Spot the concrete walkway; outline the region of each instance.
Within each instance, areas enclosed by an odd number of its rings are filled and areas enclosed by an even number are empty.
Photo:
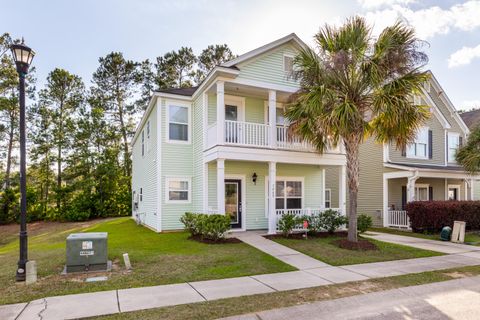
[[[480,309],[480,276],[469,278],[459,279],[442,282],[396,289],[354,296],[332,300],[322,301],[290,307],[277,309],[239,316],[225,318],[222,320],[280,320],[295,319],[310,320],[326,319],[330,320],[357,319],[411,319],[434,320],[452,319],[473,320],[479,319]]]
[[[476,246],[461,244],[454,243],[446,241],[441,241],[398,235],[376,232],[368,232],[361,236],[379,240],[381,241],[409,246],[421,249],[429,250],[449,254],[461,253],[475,251],[480,251],[480,247]]]
[[[298,267],[298,271],[233,278],[137,288],[43,298],[28,303],[0,306],[0,319],[41,319],[45,320],[66,319],[72,319],[139,310],[214,300],[233,297],[305,288],[398,275],[473,265],[480,265],[480,251],[474,250],[442,256],[353,265],[338,267],[333,267],[266,239],[255,233],[247,233],[234,235],[247,243],[292,265]]]

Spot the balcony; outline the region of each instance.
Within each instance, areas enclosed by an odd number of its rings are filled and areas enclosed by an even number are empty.
[[[209,126],[207,132],[207,147],[210,148],[216,145],[227,145],[251,147],[259,148],[276,149],[292,150],[308,152],[314,152],[315,148],[310,144],[302,140],[298,137],[288,135],[288,127],[284,126],[276,126],[275,136],[277,137],[272,141],[271,137],[272,133],[270,125],[258,123],[224,120],[224,141],[219,141],[218,136],[219,138],[217,123],[214,123]]]

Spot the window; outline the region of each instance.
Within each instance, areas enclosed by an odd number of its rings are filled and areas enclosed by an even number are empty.
[[[458,185],[448,185],[448,200],[454,200],[452,201],[459,200],[460,188],[460,186]]]
[[[448,139],[447,143],[448,147],[448,162],[456,162],[455,156],[458,148],[459,148],[460,144],[460,137],[458,133],[450,133],[449,131],[448,135]]]
[[[140,188],[139,197],[139,201],[142,202],[143,200],[143,188]]]
[[[303,190],[302,189],[302,181],[292,180],[277,180],[276,185],[276,209],[301,209],[302,207]]]
[[[283,64],[284,72],[286,73],[290,73],[293,71],[294,63],[294,57],[289,55],[284,55],[283,58]]]
[[[331,189],[325,189],[325,200],[324,202],[325,208],[331,208]]]
[[[168,137],[168,141],[189,142],[189,109],[187,106],[169,105],[168,108],[168,118],[169,124]]]
[[[183,203],[190,202],[190,178],[166,178],[166,196],[167,202],[174,202]]]
[[[428,128],[425,127],[420,129],[416,136],[415,141],[415,142],[407,146],[406,155],[411,158],[422,158],[426,159],[428,155],[429,132]]]
[[[416,185],[415,188],[415,200],[418,201],[428,201],[429,199],[429,186],[427,185]]]
[[[141,137],[141,153],[143,157],[145,153],[145,137],[144,130],[142,130]]]

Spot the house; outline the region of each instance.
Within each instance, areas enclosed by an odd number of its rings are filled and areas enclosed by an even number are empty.
[[[474,110],[460,113],[460,115],[462,119],[469,128],[471,130],[472,130],[480,124],[480,109],[476,109],[478,110]]]
[[[287,210],[299,214],[318,211],[333,206],[345,214],[345,157],[342,148],[331,149],[320,155],[310,145],[295,137],[287,136],[288,124],[283,115],[285,104],[289,96],[299,88],[299,84],[291,75],[294,55],[305,45],[294,33],[282,38],[244,54],[220,66],[215,67],[198,87],[166,90],[155,92],[132,140],[132,160],[133,217],[145,225],[158,232],[183,228],[180,219],[184,212],[218,213],[231,215],[231,230],[268,229],[270,233],[275,232],[277,217]]]
[[[406,203],[410,201],[445,200],[470,200],[475,198],[475,187],[472,179],[455,160],[455,153],[469,134],[469,130],[440,85],[434,75],[430,72],[430,81],[423,86],[423,95],[414,97],[414,103],[429,106],[431,115],[429,119],[417,133],[415,142],[409,145],[404,151],[397,149],[395,145],[380,145],[369,139],[360,147],[360,189],[358,195],[358,213],[365,213],[371,215],[374,219],[374,224],[389,227],[408,227],[408,220],[405,209]]]

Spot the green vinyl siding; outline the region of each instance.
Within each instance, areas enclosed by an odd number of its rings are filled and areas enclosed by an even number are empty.
[[[193,210],[200,213],[203,209],[203,148],[204,150],[203,141],[203,134],[204,130],[203,125],[203,95],[200,95],[193,103],[193,115],[192,119],[193,125],[192,137],[193,149],[193,168],[192,191]]]
[[[286,44],[274,50],[265,53],[256,58],[246,61],[237,66],[240,70],[239,79],[245,79],[258,81],[287,86],[295,88],[299,86],[297,81],[290,75],[284,72],[283,65],[283,60],[284,54],[295,56],[298,52],[291,44]]]
[[[245,122],[260,123],[265,123],[265,100],[260,99],[256,98],[246,97],[245,100]]]
[[[216,123],[216,111],[217,105],[216,107],[217,99],[216,94],[208,94],[208,110],[207,108],[208,114],[208,125],[210,125]]]
[[[144,126],[139,130],[144,130],[145,147],[143,157],[142,154],[142,142],[141,133],[133,145],[132,150],[132,190],[138,195],[142,188],[143,200],[138,202],[138,210],[133,212],[133,214],[138,213],[142,222],[152,228],[157,229],[159,220],[157,206],[157,145],[157,131],[158,127],[157,122],[157,113],[158,105],[153,108],[148,116]],[[149,120],[150,124],[150,138],[147,137],[146,124]]]
[[[339,176],[341,171],[341,167],[337,166],[329,166],[325,168],[325,174],[326,178],[325,183],[325,188],[331,190],[331,208],[339,208]]]

